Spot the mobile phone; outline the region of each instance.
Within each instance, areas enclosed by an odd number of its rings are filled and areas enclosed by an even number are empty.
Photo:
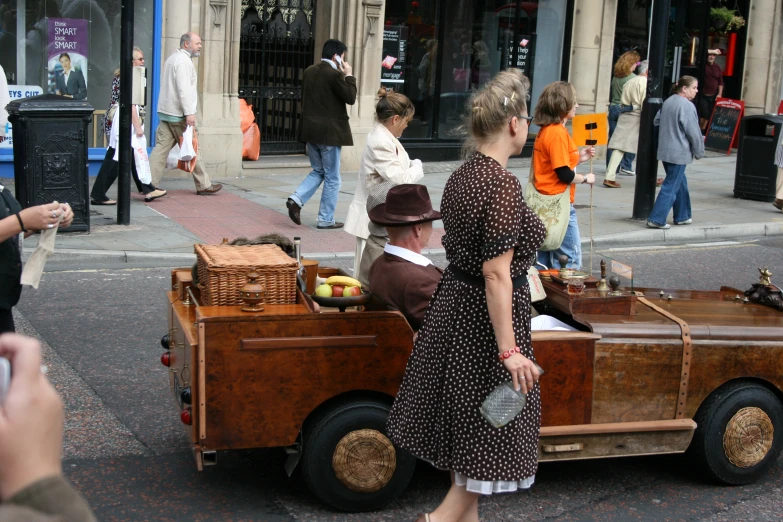
[[[340,55],[335,55],[335,61],[338,66],[342,64],[342,59]]]
[[[11,366],[9,360],[3,357],[0,357],[0,405],[3,404],[10,385],[11,377]]]

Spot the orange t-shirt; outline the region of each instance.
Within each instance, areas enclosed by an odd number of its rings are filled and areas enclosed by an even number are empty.
[[[562,194],[569,186],[558,178],[555,168],[567,166],[573,170],[579,164],[579,151],[574,141],[564,126],[560,124],[551,124],[540,129],[535,140],[532,161],[532,166],[534,174],[534,186],[541,194],[548,195]],[[570,202],[574,203],[576,184],[570,184]]]

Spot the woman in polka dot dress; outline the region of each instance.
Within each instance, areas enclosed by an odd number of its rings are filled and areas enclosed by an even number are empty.
[[[525,204],[519,180],[504,168],[510,156],[520,154],[528,136],[527,106],[529,81],[517,68],[501,72],[470,99],[467,150],[472,152],[465,163],[451,175],[444,190],[441,207],[446,235],[443,240],[449,264],[430,303],[389,418],[388,434],[396,444],[441,469],[452,471],[452,487],[440,506],[431,514],[419,516],[417,522],[478,521],[478,496],[482,495],[531,487],[536,473],[540,422],[540,397],[530,332],[530,295],[525,276],[546,234],[545,226]],[[527,395],[527,406],[510,424],[496,430],[480,415],[479,406],[495,387],[510,380]]]

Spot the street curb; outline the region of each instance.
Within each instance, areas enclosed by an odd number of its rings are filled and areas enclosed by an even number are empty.
[[[674,226],[668,230],[650,229],[593,237],[593,246],[607,245],[619,243],[666,242],[689,240],[695,241],[748,236],[770,236],[783,235],[783,222],[779,223],[754,223],[708,226],[703,227],[683,226]],[[128,263],[155,260],[186,264],[193,264],[196,260],[195,254],[187,253],[164,252],[124,251],[69,249],[56,249],[49,259],[55,261],[72,261],[80,259],[89,260],[114,261]],[[304,253],[304,258],[322,261],[353,258],[354,251],[337,252]],[[421,254],[432,256],[445,254],[445,249],[425,249]],[[582,237],[581,245],[589,245],[591,239]],[[31,248],[24,254],[25,261],[32,252]]]

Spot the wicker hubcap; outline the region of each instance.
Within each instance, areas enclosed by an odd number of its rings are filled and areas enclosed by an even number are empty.
[[[745,468],[753,466],[762,461],[772,446],[774,435],[774,427],[770,418],[762,409],[755,407],[747,407],[739,410],[728,422],[723,437],[723,444],[725,453],[730,462],[739,467]]]
[[[338,479],[348,488],[354,491],[364,493],[374,492],[384,487],[391,479],[396,468],[396,452],[390,440],[380,432],[370,429],[365,429],[350,432],[338,442],[333,455],[333,468]]]

